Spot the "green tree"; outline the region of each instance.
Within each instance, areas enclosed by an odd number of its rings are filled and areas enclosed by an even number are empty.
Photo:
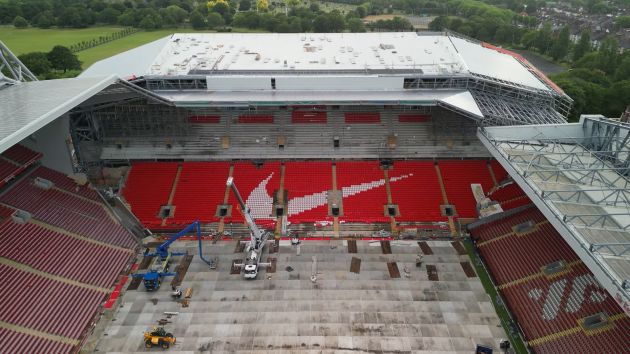
[[[50,62],[47,57],[47,54],[42,52],[33,52],[20,55],[18,58],[31,72],[38,76],[43,75],[51,71],[52,67]]]
[[[33,24],[39,28],[47,29],[54,25],[55,21],[54,15],[53,15],[52,11],[45,11],[41,13],[35,18],[35,23]]]
[[[619,46],[618,42],[616,38],[612,36],[607,36],[601,43],[598,53],[599,55],[599,68],[605,72],[611,75],[615,71],[618,64],[619,54]]]
[[[13,24],[15,28],[24,28],[28,27],[28,23],[24,17],[20,16],[16,16],[13,21]]]
[[[550,54],[554,60],[564,59],[568,55],[570,43],[570,34],[568,26],[564,26],[559,33],[556,39],[554,40],[550,50]]]
[[[620,63],[617,68],[615,72],[614,77],[615,81],[619,81],[626,80],[630,78],[630,56],[626,56]],[[628,99],[630,105],[630,96]]]
[[[251,8],[251,0],[240,0],[239,5],[239,10],[242,11],[249,11]]]
[[[542,29],[538,31],[535,41],[535,47],[542,53],[546,53],[549,49],[552,42],[552,33],[551,24],[547,22],[543,25]]]
[[[148,30],[153,30],[157,28],[158,24],[155,19],[154,16],[148,15],[141,20],[141,21],[138,26],[143,29]]]
[[[116,24],[118,20],[118,17],[122,14],[117,10],[112,7],[108,7],[99,13],[98,17],[98,22],[108,24]]]
[[[201,30],[206,28],[206,21],[203,15],[198,11],[196,10],[191,13],[190,18],[190,22],[193,29],[197,30]]]
[[[213,29],[224,25],[225,23],[224,19],[220,14],[213,12],[208,14],[207,20],[207,24],[208,28]]]
[[[574,48],[573,53],[573,61],[576,62],[580,60],[583,56],[592,50],[590,32],[588,29],[584,29],[581,33],[580,39]]]
[[[350,32],[365,32],[366,30],[362,20],[358,18],[352,18],[347,21],[348,30],[349,28]]]
[[[434,20],[430,22],[428,26],[429,30],[434,31],[441,31],[447,28],[448,24],[448,18],[444,16],[439,16],[434,19]]]
[[[71,52],[67,47],[57,45],[46,55],[53,69],[59,70],[63,70],[64,74],[68,70],[81,70],[81,63],[78,59],[76,55]]]

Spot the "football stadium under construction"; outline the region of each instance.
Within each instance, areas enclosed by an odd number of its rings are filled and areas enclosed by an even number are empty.
[[[214,33],[174,34],[93,64],[77,78],[39,81],[0,41],[0,290],[0,353],[121,353],[167,351],[174,353],[630,353],[630,124],[619,119],[587,114],[576,123],[566,123],[573,100],[523,57],[508,50],[448,32],[413,33]]]

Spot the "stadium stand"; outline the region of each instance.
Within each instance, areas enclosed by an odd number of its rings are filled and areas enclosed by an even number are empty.
[[[271,218],[273,199],[273,195],[280,187],[280,163],[271,161],[265,163],[259,167],[249,162],[238,162],[234,164],[234,168],[233,177],[238,189],[252,213],[252,215],[256,220],[267,219]],[[233,193],[229,193],[228,203],[232,205],[232,217],[225,220],[229,221],[243,223],[244,219],[241,212],[237,208],[238,203]],[[261,188],[260,193],[251,193],[257,188]],[[222,185],[225,192],[225,180]]]
[[[98,200],[91,200],[56,187],[56,185],[49,189],[44,189],[35,185],[34,180],[38,175],[29,174],[0,197],[0,201],[12,207],[26,211],[32,214],[34,218],[49,224],[101,242],[110,243],[122,247],[130,248],[135,246],[136,242],[133,236],[119,224],[112,219]],[[46,167],[39,167],[38,170],[41,174]],[[51,174],[49,171],[44,174]]]
[[[290,222],[296,223],[322,221],[332,219],[328,216],[327,191],[332,189],[332,162],[287,162],[285,165],[284,189],[288,191],[288,218]]]
[[[440,160],[439,165],[449,203],[455,205],[459,217],[472,218],[477,218],[476,203],[471,190],[471,184],[478,183],[482,185],[484,191],[488,191],[494,184],[488,170],[486,161],[480,160],[468,160],[462,161]]]
[[[226,162],[186,162],[182,164],[182,169],[179,178],[175,187],[175,194],[172,203],[175,206],[174,217],[167,219],[167,224],[171,226],[181,226],[189,224],[196,220],[204,222],[215,222],[219,220],[216,216],[217,205],[222,204],[225,192],[225,184],[229,172],[230,164]]]
[[[393,203],[398,204],[400,216],[395,219],[398,221],[443,221],[448,219],[441,214],[440,205],[443,204],[443,200],[434,163],[429,161],[395,161],[392,169],[389,174],[390,180],[390,185]],[[393,178],[408,176],[392,183]]]
[[[0,263],[0,273],[3,274],[3,279],[0,283],[0,291],[4,294],[11,294],[3,298],[3,305],[0,309],[0,320],[5,322],[48,333],[74,339],[79,338],[86,326],[106,296],[104,292],[69,284],[5,265]],[[25,286],[15,286],[21,283]]]
[[[188,122],[192,124],[216,124],[220,123],[221,117],[218,115],[195,115],[193,116],[189,116],[188,118]]]
[[[490,161],[490,166],[494,174],[497,183],[502,184],[500,183],[509,177],[509,176],[507,172],[500,164],[497,160],[494,159]]]
[[[131,251],[93,243],[39,226],[31,223],[19,224],[8,219],[0,225],[0,256],[24,264],[41,271],[84,283],[107,288],[114,282],[120,271],[129,262],[132,255]]]
[[[470,231],[480,253],[508,307],[516,318],[530,347],[537,353],[588,353],[592,352],[613,353],[627,353],[630,333],[623,325],[628,323],[628,318],[607,291],[601,287],[593,275],[555,229],[547,221],[541,212],[532,205],[518,208],[506,213],[504,217],[487,223],[473,226]],[[604,312],[609,322],[594,330],[587,329],[580,324],[584,318]],[[553,272],[544,272],[546,266],[558,261],[564,261],[564,266]],[[530,222],[524,233],[517,235],[512,228]]]
[[[431,120],[431,115],[423,114],[400,114],[402,115],[398,115],[398,122],[403,123],[422,123],[427,122]]]
[[[60,354],[71,353],[74,347],[70,344],[23,333],[4,328],[0,328],[0,336],[2,340],[3,351],[10,353],[45,354],[52,353],[56,353]]]
[[[43,156],[42,154],[29,149],[20,144],[16,144],[2,153],[1,155],[6,158],[24,167],[25,168],[33,164],[39,160]]]
[[[274,122],[274,118],[273,114],[247,114],[245,115],[239,115],[238,119],[238,123],[241,124],[273,124]]]
[[[487,197],[494,201],[497,201],[501,206],[503,210],[508,210],[516,208],[525,205],[530,204],[531,200],[527,197],[520,187],[514,182],[510,182],[502,185],[488,193]]]
[[[166,162],[134,162],[127,176],[122,195],[130,205],[132,211],[141,222],[148,228],[160,226],[162,221],[159,215],[160,207],[167,204],[172,188],[178,168],[178,164]]]
[[[31,173],[30,176],[35,177],[39,177],[50,181],[54,183],[55,187],[62,189],[95,201],[100,201],[100,198],[95,190],[86,185],[80,185],[70,178],[63,174],[54,170],[40,166]]]
[[[345,119],[345,123],[351,124],[356,123],[380,123],[381,120],[380,113],[376,112],[346,112],[344,115]]]
[[[342,190],[343,200],[343,216],[339,219],[348,222],[360,222],[364,223],[381,222],[388,222],[391,218],[384,216],[384,207],[387,203],[387,195],[383,170],[381,170],[378,161],[353,161],[351,162],[337,162],[336,167],[337,189]]]
[[[327,111],[301,110],[293,110],[291,117],[291,122],[295,124],[297,123],[326,124],[327,122]]]

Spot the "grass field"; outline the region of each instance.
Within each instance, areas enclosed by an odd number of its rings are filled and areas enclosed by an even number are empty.
[[[104,35],[113,33],[121,30],[121,27],[97,27],[81,29],[40,29],[34,28],[20,29],[16,29],[12,26],[0,26],[0,40],[4,42],[11,50],[15,55],[36,51],[49,51],[56,45],[69,46],[76,43],[93,39]]]

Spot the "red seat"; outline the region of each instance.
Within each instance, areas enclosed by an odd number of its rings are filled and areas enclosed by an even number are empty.
[[[345,115],[345,123],[351,124],[354,123],[380,123],[380,113],[376,112],[346,112]]]

